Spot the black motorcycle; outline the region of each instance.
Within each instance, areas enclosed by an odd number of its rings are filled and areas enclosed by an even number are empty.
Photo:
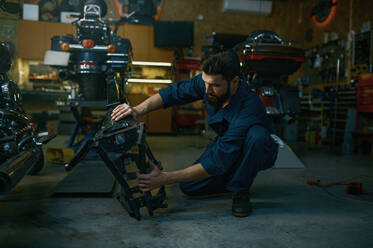
[[[108,112],[105,119],[100,122],[92,136],[87,135],[74,156],[70,162],[64,168],[69,171],[79,164],[92,151],[99,155],[102,160],[113,175],[120,186],[119,200],[133,218],[141,219],[141,208],[146,207],[150,216],[155,209],[166,207],[166,194],[164,185],[154,195],[150,192],[142,193],[138,187],[128,182],[136,180],[136,173],[127,171],[129,164],[135,164],[140,173],[150,173],[151,169],[147,162],[149,160],[162,169],[161,163],[155,159],[145,139],[146,134],[145,125],[131,117],[117,121],[111,120],[111,111],[119,104],[126,102],[125,87],[131,72],[132,50],[130,41],[117,35],[117,28],[131,18],[130,14],[117,21],[105,21],[100,18],[106,14],[106,3],[102,0],[86,0],[84,5],[83,13],[75,23],[76,29],[76,36],[57,36],[52,38],[52,47],[49,65],[57,66],[60,72],[58,76],[77,82],[79,86],[79,94],[75,99],[71,97],[68,103],[76,120],[76,124],[67,146],[72,145],[78,128],[84,129],[84,122],[82,118],[83,111],[78,111],[78,107],[94,106],[106,98],[106,105]],[[62,57],[66,58],[64,63],[60,63]],[[137,147],[134,152],[132,147]],[[57,56],[54,60],[52,55]]]
[[[4,196],[9,193],[26,174],[34,175],[41,171],[44,165],[44,158],[41,144],[45,144],[55,136],[48,136],[48,133],[37,133],[30,121],[29,117],[24,110],[22,106],[22,98],[21,93],[16,83],[8,78],[7,73],[11,67],[11,60],[10,43],[0,42],[0,197]]]
[[[84,5],[81,16],[72,24],[76,26],[76,36],[70,35],[58,36],[52,37],[51,52],[55,58],[47,63],[53,66],[57,66],[59,73],[59,78],[63,80],[70,80],[79,84],[79,89],[80,97],[76,96],[78,101],[103,101],[107,99],[109,104],[117,103],[120,98],[123,102],[124,94],[124,86],[131,72],[132,48],[130,41],[127,39],[119,37],[116,33],[119,26],[128,20],[130,16],[124,17],[117,21],[113,21],[103,20],[102,17],[105,16],[107,7],[104,1],[100,0],[87,0]],[[69,56],[66,60],[66,64],[59,64],[64,54]],[[107,84],[108,78],[113,79],[111,84]],[[111,29],[111,25],[115,26],[115,29]],[[57,61],[57,65],[53,63]]]

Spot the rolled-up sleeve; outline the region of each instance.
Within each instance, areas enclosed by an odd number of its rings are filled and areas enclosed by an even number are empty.
[[[202,75],[201,74],[190,79],[182,81],[172,84],[168,87],[160,90],[159,93],[163,101],[163,107],[165,108],[170,106],[181,105],[189,103],[198,100],[203,99],[205,91],[204,83],[202,79]]]

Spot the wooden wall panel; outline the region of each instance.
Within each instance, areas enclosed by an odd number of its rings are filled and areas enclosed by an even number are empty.
[[[51,48],[51,38],[54,36],[63,36],[67,34],[75,34],[75,28],[72,24],[48,22],[22,21],[19,22],[18,56],[24,59],[39,60],[43,60],[45,52]],[[133,47],[134,60],[143,61],[154,61],[171,62],[173,59],[173,53],[172,49],[154,47],[154,30],[153,26],[135,25],[125,25],[118,30],[117,34],[130,40]]]
[[[130,40],[133,48],[134,60],[141,61],[148,61],[150,56],[149,52],[150,48],[150,42],[149,44],[151,30],[152,26],[132,25],[125,25],[124,28],[124,37]]]
[[[147,131],[150,133],[172,133],[172,108],[168,108],[166,109],[160,109],[147,114],[148,116],[148,120]]]
[[[349,31],[349,25],[350,17],[349,19],[350,9],[350,2],[355,0],[338,0],[338,4],[336,9],[336,13],[334,17],[328,24],[323,27],[317,26],[310,17],[310,13],[314,5],[313,1],[302,1],[301,10],[303,14],[302,23],[294,25],[293,30],[298,33],[300,37],[302,37],[301,41],[302,47],[307,48],[313,47],[318,45],[324,43],[324,34],[328,32],[329,38],[332,32],[337,34],[341,38],[346,38]],[[312,34],[312,39],[305,34],[308,32]],[[359,13],[354,13],[353,16],[358,14]]]
[[[171,108],[167,108],[169,109],[160,109],[150,113],[138,118],[138,120],[143,122],[145,123],[147,128],[147,132],[152,133],[171,133],[173,132],[172,127],[172,113],[173,109]],[[148,98],[148,96],[147,95],[139,94],[129,94],[128,96],[131,106],[135,106],[139,104]]]
[[[44,57],[45,47],[45,39],[44,41],[45,33],[45,27],[44,29],[45,23],[41,22],[25,21],[21,20],[19,23],[18,40],[18,56],[24,59],[39,60]],[[43,56],[40,55],[43,54]]]
[[[58,35],[65,35],[69,33],[72,34],[75,32],[73,25],[64,23],[40,22],[19,20],[18,45],[18,56],[24,59],[37,60],[43,60],[44,58],[45,52],[51,48],[51,37]]]
[[[51,47],[51,38],[54,36],[64,36],[68,34],[72,34],[75,35],[76,29],[74,25],[65,23],[59,23],[45,22],[45,36],[44,36],[46,44],[45,43],[45,47],[48,51]]]
[[[141,61],[167,62],[173,62],[173,50],[166,48],[158,48],[154,46],[154,26],[134,25],[123,25],[118,31],[118,35],[125,38],[129,39],[131,43],[133,48],[134,60]]]

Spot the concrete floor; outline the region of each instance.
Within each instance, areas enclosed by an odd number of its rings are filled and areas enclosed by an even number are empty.
[[[231,215],[231,199],[229,195],[202,199],[189,199],[180,192],[177,185],[167,186],[169,208],[157,210],[154,218],[146,216],[139,222],[128,215],[115,198],[50,198],[54,188],[67,174],[61,165],[48,164],[39,176],[26,176],[8,196],[0,200],[0,248],[17,247],[148,247],[316,247],[373,247],[373,161],[369,156],[337,155],[327,150],[309,149],[303,142],[291,145],[305,165],[306,169],[273,169],[260,173],[252,188],[253,215],[246,218],[236,218]],[[149,136],[148,141],[157,159],[161,160],[166,169],[182,168],[192,162],[202,151],[207,139],[196,136]],[[317,187],[307,185],[306,180],[319,180],[324,183],[339,181],[361,181],[366,191],[372,192],[371,197],[364,198],[347,195],[344,186],[336,186],[328,189],[334,196]],[[358,202],[362,200],[371,201],[368,203]],[[56,140],[51,146],[62,141]]]

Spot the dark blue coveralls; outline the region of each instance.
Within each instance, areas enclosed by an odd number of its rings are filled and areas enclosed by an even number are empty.
[[[201,163],[203,167],[212,177],[181,183],[180,187],[183,192],[188,195],[200,195],[213,194],[225,192],[237,192],[248,191],[255,177],[260,170],[264,170],[273,166],[277,156],[278,147],[270,135],[271,130],[270,122],[263,104],[256,92],[250,89],[246,82],[242,79],[238,89],[228,105],[220,109],[216,109],[206,101],[205,85],[201,74],[193,78],[173,84],[159,91],[165,107],[184,104],[203,99],[206,111],[209,126],[217,133],[215,140],[210,143],[205,151],[198,159],[195,163]]]

